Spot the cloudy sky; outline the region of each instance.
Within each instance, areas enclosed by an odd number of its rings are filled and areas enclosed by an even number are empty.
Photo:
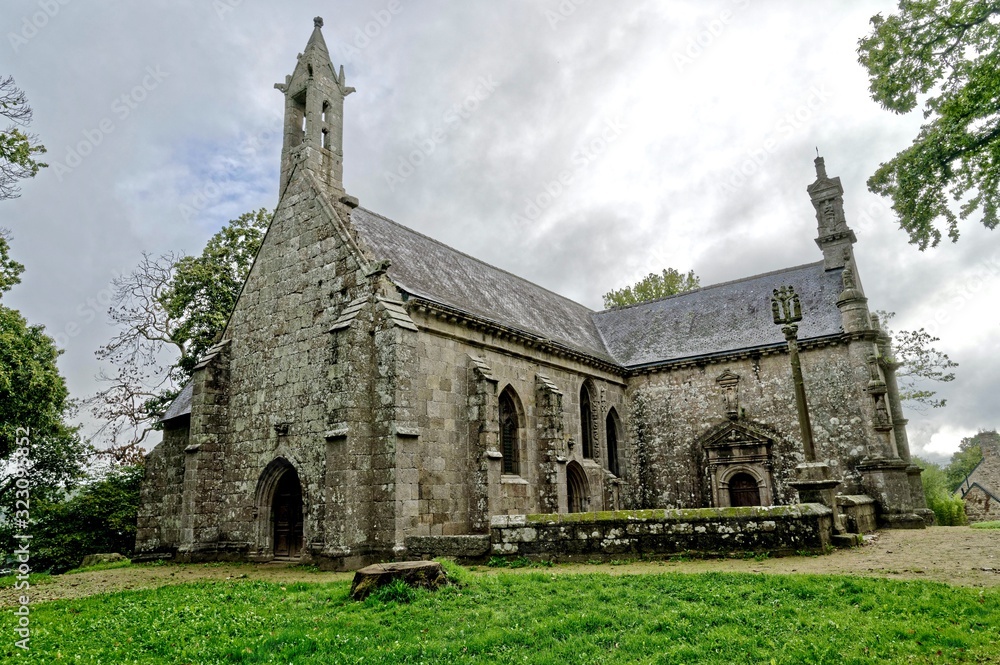
[[[343,64],[356,93],[346,100],[344,185],[366,207],[597,309],[603,293],[668,266],[695,270],[705,285],[820,259],[814,214],[804,187],[812,181],[816,146],[843,182],[848,220],[856,231],[859,269],[872,307],[896,311],[898,328],[928,327],[942,339],[937,346],[961,364],[957,381],[940,389],[949,406],[925,414],[911,413],[910,435],[916,452],[945,456],[976,429],[996,427],[1000,372],[996,294],[1000,285],[1000,236],[973,222],[963,224],[961,240],[922,253],[906,242],[887,205],[864,187],[867,177],[915,136],[920,114],[898,117],[872,103],[855,51],[873,13],[893,11],[894,2],[691,1],[506,0],[489,3],[395,0],[279,3],[260,0],[144,1],[5,0],[1,8],[0,74],[12,74],[36,111],[32,128],[48,148],[50,168],[23,186],[22,198],[0,203],[0,225],[12,230],[14,256],[28,267],[23,282],[3,299],[46,328],[66,351],[59,363],[75,397],[95,391],[95,350],[113,334],[104,317],[111,278],[134,268],[142,252],[199,251],[208,237],[241,212],[276,205],[283,98],[272,86],[290,73],[319,15],[335,65]]]

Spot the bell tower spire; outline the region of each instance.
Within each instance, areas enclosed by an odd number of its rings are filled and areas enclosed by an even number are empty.
[[[843,188],[839,177],[831,178],[827,175],[824,158],[817,155],[815,162],[817,180],[807,187],[816,212],[818,227],[818,235],[816,242],[824,254],[825,269],[830,270],[854,264],[853,246],[857,241],[856,235],[847,225],[843,205]]]
[[[335,201],[345,194],[343,184],[343,118],[344,98],[356,89],[346,86],[343,66],[335,72],[322,32],[323,19],[317,16],[314,20],[314,29],[308,41],[304,52],[300,54],[294,72],[274,87],[285,94],[285,111],[281,171],[280,193],[284,191],[295,168],[310,170],[325,185]]]

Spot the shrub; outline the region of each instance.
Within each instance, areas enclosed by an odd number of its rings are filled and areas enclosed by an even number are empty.
[[[946,473],[939,465],[924,460],[916,459],[917,462],[924,470],[921,476],[926,500],[929,508],[933,511],[938,525],[945,526],[954,526],[967,524],[963,500],[949,492]]]
[[[115,467],[102,477],[85,485],[74,494],[55,501],[47,501],[33,505],[31,531],[33,536],[31,562],[34,569],[60,573],[78,567],[83,557],[89,554],[117,552],[130,557],[134,548],[140,483],[143,476],[143,467],[139,466]]]

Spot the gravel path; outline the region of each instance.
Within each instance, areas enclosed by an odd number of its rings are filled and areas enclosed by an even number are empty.
[[[836,574],[885,577],[895,579],[923,579],[970,587],[1000,587],[1000,530],[979,530],[966,527],[935,527],[930,529],[909,531],[883,531],[870,538],[864,546],[848,550],[838,550],[829,555],[762,559],[729,559],[590,564],[560,564],[544,570],[548,572],[570,574],[596,572],[611,574],[733,572],[780,574]],[[208,564],[135,565],[125,568],[56,576],[30,589],[32,603],[58,599],[76,598],[105,592],[141,589],[206,580],[256,579],[282,583],[348,581],[353,573],[326,573],[289,565],[212,563]],[[13,605],[23,592],[9,587],[0,588],[0,606]],[[498,570],[481,566],[475,569],[481,572]],[[538,568],[521,568],[513,571],[532,572]]]

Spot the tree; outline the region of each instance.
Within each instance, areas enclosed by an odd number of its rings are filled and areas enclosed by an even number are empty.
[[[954,526],[966,524],[967,520],[964,510],[964,502],[954,495],[948,484],[946,471],[937,464],[915,457],[912,460],[923,469],[921,478],[927,504],[934,513],[938,526]]]
[[[652,273],[632,286],[627,286],[622,289],[610,291],[603,296],[604,308],[618,307],[630,305],[657,299],[671,295],[692,290],[700,287],[700,282],[693,270],[685,274],[679,273],[675,268],[666,268],[660,274]]]
[[[90,554],[117,552],[129,556],[134,550],[140,487],[144,472],[143,466],[113,466],[102,475],[91,480],[74,493],[37,502],[32,513],[31,533],[33,537],[31,562],[33,570],[50,570],[58,574],[79,566],[83,557]]]
[[[871,96],[886,109],[901,115],[914,110],[922,97],[925,121],[912,145],[878,168],[868,181],[870,191],[890,198],[901,228],[909,234],[910,242],[923,250],[940,242],[942,235],[938,222],[943,221],[952,242],[959,238],[958,221],[979,212],[983,224],[991,230],[997,226],[1000,200],[1000,74],[1000,4],[983,0],[900,0],[898,13],[888,16],[877,15],[871,18],[873,32],[859,41],[859,62],[868,70]]]
[[[120,331],[95,354],[115,367],[113,377],[103,373],[98,377],[109,386],[88,400],[92,411],[104,424],[97,435],[108,444],[107,453],[121,462],[136,462],[142,456],[141,445],[155,425],[160,413],[172,401],[200,358],[223,331],[273,214],[262,208],[232,220],[210,239],[199,256],[180,256],[171,253],[156,257],[146,254],[130,274],[115,279],[109,318]]]
[[[9,290],[15,285],[20,283],[20,275],[24,270],[24,266],[11,258],[9,254],[9,241],[10,235],[8,230],[0,228],[0,297],[5,292]]]
[[[995,430],[981,430],[975,436],[963,438],[957,451],[953,455],[945,470],[948,482],[949,491],[953,492],[957,490],[966,478],[981,461],[983,457],[982,446],[985,444],[1000,447],[1000,434]]]
[[[954,368],[958,367],[958,363],[951,361],[948,355],[937,350],[932,344],[941,340],[921,328],[915,331],[902,330],[895,332],[885,328],[893,343],[894,360],[899,364],[896,374],[899,385],[900,399],[913,409],[921,412],[928,408],[940,408],[946,406],[946,399],[935,398],[936,391],[927,388],[927,382],[949,382],[955,380]],[[894,312],[880,311],[875,312],[882,323],[886,324],[895,316]]]
[[[80,478],[89,448],[80,438],[76,429],[65,424],[72,410],[67,387],[57,368],[56,361],[60,352],[52,339],[45,334],[43,326],[31,326],[18,311],[0,304],[0,505],[11,506],[16,470],[10,462],[18,440],[26,438],[29,443],[30,472],[27,477],[33,493],[49,491],[72,483]],[[0,295],[18,281],[24,267],[9,258],[7,238],[0,236],[0,277],[5,281],[0,287]]]
[[[20,190],[16,183],[21,179],[33,177],[48,164],[37,161],[36,156],[46,152],[45,147],[38,143],[35,135],[26,133],[20,129],[30,123],[33,113],[23,92],[14,85],[13,77],[7,76],[6,78],[0,77],[0,114],[12,123],[0,133],[0,200],[18,197]]]

